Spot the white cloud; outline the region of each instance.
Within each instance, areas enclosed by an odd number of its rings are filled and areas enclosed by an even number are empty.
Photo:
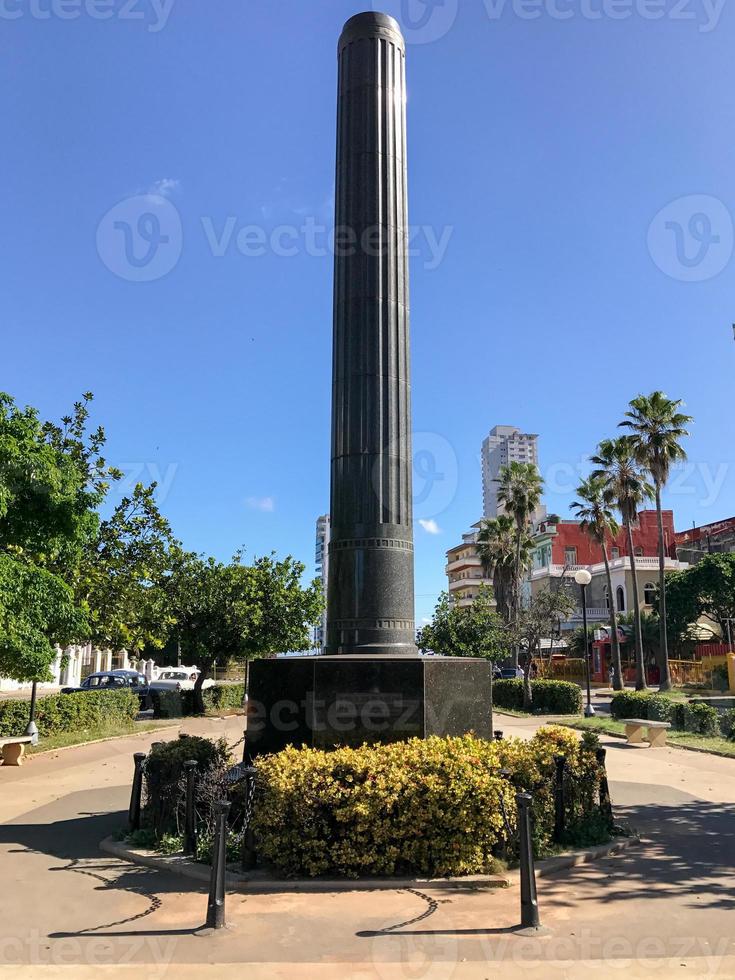
[[[245,502],[248,508],[262,512],[271,513],[275,511],[275,500],[271,497],[248,497]]]
[[[429,534],[434,535],[442,534],[441,529],[435,520],[431,519],[427,520],[421,519],[418,522],[423,529]]]
[[[154,182],[148,189],[146,193],[151,196],[169,197],[180,189],[181,185],[180,180],[168,177],[164,177]]]

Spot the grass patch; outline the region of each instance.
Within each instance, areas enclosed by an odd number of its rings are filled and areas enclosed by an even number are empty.
[[[173,725],[171,721],[155,722],[133,723],[129,725],[119,724],[102,725],[69,732],[62,732],[55,735],[42,737],[37,745],[25,747],[28,754],[37,754],[62,748],[84,744],[102,739],[119,737],[136,734],[142,734],[164,728],[169,728]]]
[[[684,748],[702,750],[714,754],[735,758],[735,741],[731,741],[722,737],[706,736],[670,730],[667,733],[667,739],[670,744]],[[625,737],[625,725],[621,722],[599,716],[592,718],[580,718],[562,722],[563,726],[581,730],[592,730],[599,734],[606,734]]]

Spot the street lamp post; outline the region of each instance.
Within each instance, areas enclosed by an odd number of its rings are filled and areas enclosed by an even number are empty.
[[[581,588],[583,623],[587,698],[587,702],[584,713],[586,717],[595,717],[595,711],[591,699],[591,688],[589,643],[587,619],[586,590],[592,579],[590,572],[585,569],[579,569],[575,574],[575,581]]]

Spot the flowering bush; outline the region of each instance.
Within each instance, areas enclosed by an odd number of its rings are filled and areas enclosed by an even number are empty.
[[[496,871],[499,859],[515,846],[515,787],[534,790],[534,837],[538,853],[549,848],[554,822],[553,794],[554,756],[563,753],[567,759],[571,822],[594,818],[599,771],[591,745],[581,743],[573,732],[559,728],[541,729],[530,741],[510,740],[494,743],[467,736],[460,738],[434,738],[327,752],[295,747],[258,760],[257,796],[253,823],[260,855],[282,873],[290,876],[335,874],[351,877],[366,875],[464,875]]]

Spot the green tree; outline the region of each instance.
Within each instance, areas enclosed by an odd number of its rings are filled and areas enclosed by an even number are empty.
[[[580,521],[582,530],[600,547],[605,567],[608,601],[611,623],[612,660],[614,671],[614,690],[623,690],[624,686],[617,621],[617,614],[608,553],[607,542],[609,538],[615,538],[619,532],[619,526],[609,505],[605,500],[605,482],[600,478],[589,478],[581,483],[577,490],[577,494],[580,500],[572,503],[571,507]]]
[[[109,518],[101,522],[98,531],[88,543],[82,557],[76,591],[79,603],[88,610],[89,628],[88,639],[97,646],[139,652],[145,647],[161,648],[173,622],[169,607],[170,577],[175,554],[181,547],[173,537],[169,523],[161,514],[155,499],[156,484],[145,487],[139,483],[117,506]]]
[[[692,417],[681,412],[682,401],[669,399],[662,391],[655,391],[649,396],[641,395],[632,400],[621,426],[630,429],[634,452],[637,460],[651,475],[654,487],[658,527],[660,628],[660,690],[664,691],[672,689],[667,632],[665,556],[666,552],[661,499],[662,491],[668,481],[672,464],[686,459],[686,453],[680,442],[689,434],[686,427],[693,421]]]
[[[300,582],[305,566],[289,557],[279,562],[272,558],[257,559],[252,565],[245,565],[239,552],[229,565],[183,552],[175,557],[170,589],[170,606],[173,620],[172,633],[180,643],[182,652],[201,669],[195,687],[195,704],[198,711],[203,712],[202,685],[215,665],[224,667],[233,659],[245,659],[270,656],[277,652],[309,649],[309,626],[316,622],[322,609],[321,588],[316,580],[303,589]]]
[[[728,637],[728,625],[731,636],[735,630],[735,554],[710,554],[689,569],[667,575],[667,611],[669,630],[685,639],[690,638],[694,626],[701,617],[705,616],[718,625],[723,637]]]
[[[83,640],[88,625],[84,610],[75,603],[74,590],[85,549],[99,531],[98,509],[112,481],[121,475],[107,464],[101,453],[106,439],[102,428],[88,433],[89,405],[93,396],[87,393],[60,425],[41,421],[35,408],[20,408],[9,394],[0,393],[0,557],[2,564],[0,596],[1,672],[20,681],[45,680],[55,655],[54,644]]]
[[[528,528],[533,514],[540,504],[543,487],[543,481],[536,466],[530,463],[521,463],[514,461],[507,466],[501,467],[498,481],[499,485],[497,498],[507,514],[514,519],[516,530],[513,604],[513,615],[516,620],[520,611],[523,569],[522,558],[524,536],[528,534]],[[518,648],[514,652],[515,665],[518,666]]]
[[[569,618],[576,606],[575,600],[567,589],[563,588],[546,588],[533,596],[528,606],[520,610],[515,622],[510,627],[515,646],[522,652],[522,664],[524,676],[524,709],[531,710],[533,700],[531,678],[533,659],[541,656],[541,640],[553,637],[555,623]]]
[[[478,552],[482,563],[485,576],[492,579],[497,610],[504,622],[510,622],[514,613],[514,604],[516,573],[518,554],[518,537],[514,519],[505,513],[496,518],[483,520],[478,535]],[[520,542],[520,565],[522,572],[530,567],[533,544],[533,540],[527,531],[522,534]]]
[[[636,690],[643,690],[647,688],[642,643],[640,600],[632,528],[637,519],[638,511],[653,495],[654,491],[641,471],[635,455],[635,448],[632,438],[627,436],[602,441],[591,461],[599,467],[592,474],[592,478],[601,480],[605,483],[604,500],[619,510],[626,531],[633,583],[636,662]],[[610,595],[611,608],[615,598]]]

